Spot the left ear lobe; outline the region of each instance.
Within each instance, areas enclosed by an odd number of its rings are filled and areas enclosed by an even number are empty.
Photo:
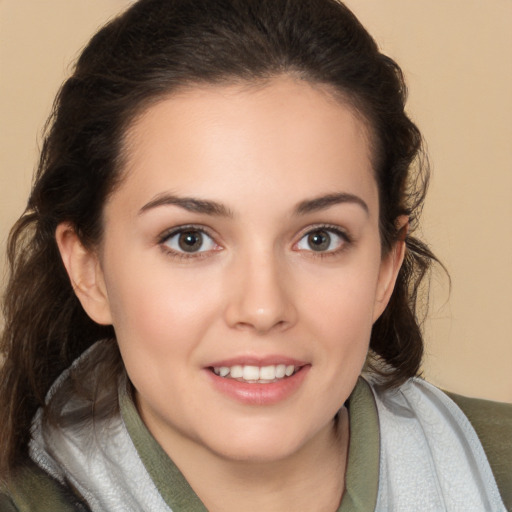
[[[374,308],[373,323],[378,319],[385,309],[392,295],[399,272],[403,262],[405,254],[405,240],[408,230],[408,217],[400,217],[397,223],[399,227],[399,237],[392,248],[386,256],[382,259],[377,286]]]
[[[60,254],[75,293],[89,317],[97,323],[104,325],[112,325],[109,303],[102,271],[97,255],[94,251],[87,249],[80,240],[73,226],[67,223],[61,223],[57,227],[55,235]]]

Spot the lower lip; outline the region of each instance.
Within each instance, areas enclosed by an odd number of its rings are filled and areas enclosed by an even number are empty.
[[[267,383],[248,383],[229,378],[224,378],[217,375],[209,369],[204,369],[208,374],[215,389],[235,400],[244,404],[251,405],[270,405],[275,404],[287,399],[297,391],[303,382],[310,368],[310,364],[300,368],[296,373],[289,377],[281,379],[275,382]]]

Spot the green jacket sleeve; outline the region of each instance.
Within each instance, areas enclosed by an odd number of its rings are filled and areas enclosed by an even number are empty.
[[[471,423],[476,432],[485,451],[503,500],[508,511],[512,511],[512,404],[501,403],[479,399],[469,398],[447,392],[450,398],[460,407]]]
[[[19,469],[7,485],[0,486],[0,512],[89,512],[89,508],[72,493],[38,467],[30,460],[24,466]]]
[[[5,494],[0,494],[0,512],[17,512],[18,510],[10,498]]]

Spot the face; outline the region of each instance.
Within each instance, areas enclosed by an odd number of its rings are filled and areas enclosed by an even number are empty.
[[[366,358],[372,324],[385,307],[397,269],[393,256],[382,257],[378,225],[378,191],[372,171],[366,124],[347,106],[332,97],[326,89],[283,77],[261,86],[214,86],[187,90],[150,107],[128,132],[125,179],[104,207],[104,239],[98,254],[97,280],[104,300],[101,321],[112,321],[126,369],[135,389],[138,408],[150,431],[169,453],[178,445],[207,451],[223,458],[241,460],[279,460],[295,454],[331,427],[335,414],[351,393]]]

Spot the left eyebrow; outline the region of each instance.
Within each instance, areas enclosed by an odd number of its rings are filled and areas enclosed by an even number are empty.
[[[139,215],[144,213],[149,210],[163,206],[174,205],[191,212],[224,217],[233,217],[233,213],[228,208],[222,204],[214,201],[207,200],[189,197],[181,197],[170,194],[161,194],[158,195],[142,207],[139,211]]]
[[[348,193],[334,193],[303,201],[298,204],[295,209],[295,215],[302,215],[326,209],[339,204],[349,203],[358,205],[364,210],[367,215],[369,214],[369,209],[367,203],[358,196]]]

